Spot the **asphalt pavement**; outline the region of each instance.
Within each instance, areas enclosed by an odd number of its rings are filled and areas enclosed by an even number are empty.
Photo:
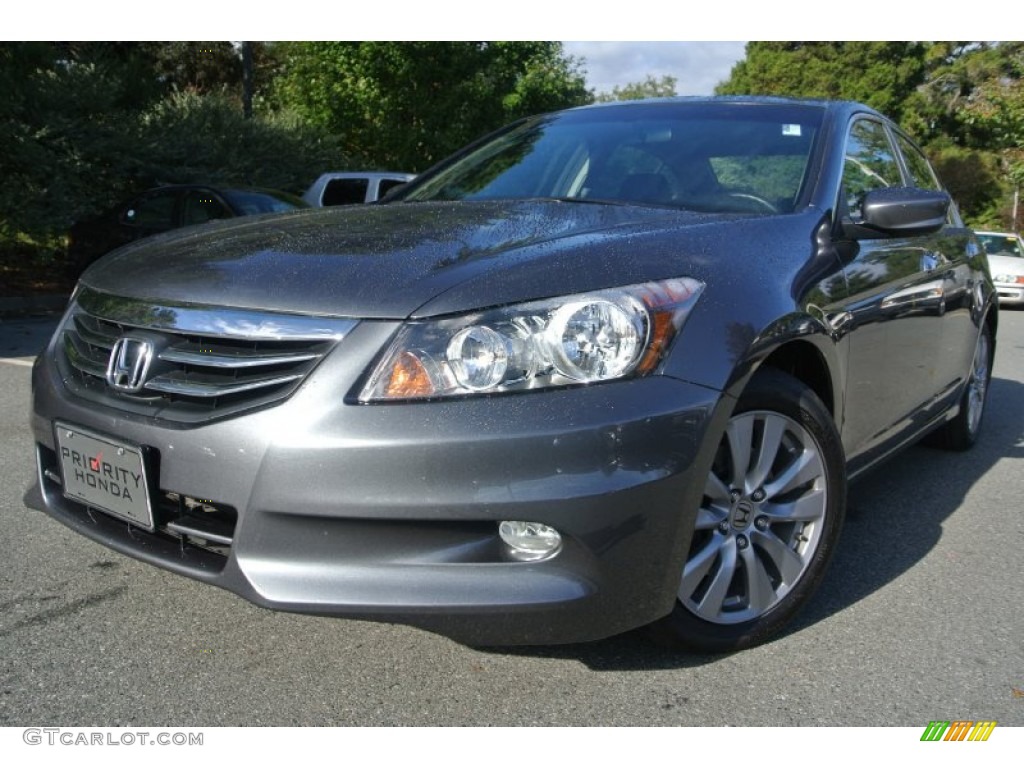
[[[31,361],[54,326],[55,318],[0,319],[0,662],[0,725],[76,724],[98,726],[159,725],[489,725],[924,726],[931,720],[997,720],[1001,726],[1024,725],[1024,503],[1024,311],[1005,311],[1001,316],[996,364],[983,436],[974,450],[963,455],[915,446],[853,486],[840,549],[822,588],[795,626],[783,637],[751,651],[717,657],[665,652],[638,632],[587,645],[517,649],[472,649],[423,631],[397,626],[269,612],[225,592],[134,561],[93,543],[21,503],[33,476],[33,447],[27,423]]]

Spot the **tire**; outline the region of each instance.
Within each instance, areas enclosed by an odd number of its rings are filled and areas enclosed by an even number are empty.
[[[846,492],[845,457],[833,418],[814,392],[799,380],[774,369],[758,371],[740,399],[721,439],[705,490],[673,613],[651,626],[656,638],[673,646],[705,652],[729,652],[754,646],[777,634],[806,603],[820,583],[835,549],[845,512]]]
[[[971,367],[960,403],[958,415],[938,430],[932,443],[949,450],[966,451],[976,443],[980,434],[991,378],[994,347],[990,326],[984,323],[979,334]]]

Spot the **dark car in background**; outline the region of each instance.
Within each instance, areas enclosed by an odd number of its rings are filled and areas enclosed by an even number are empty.
[[[182,227],[200,224],[213,220],[249,215],[289,211],[308,206],[302,199],[276,190],[249,188],[219,187],[204,185],[165,185],[147,191],[101,216],[78,223],[70,229],[68,251],[71,264],[80,271],[105,253],[138,239]]]
[[[953,449],[968,449],[980,434],[995,346],[998,309],[984,254],[916,145],[887,118],[859,104],[742,98],[615,103],[528,118],[473,145],[419,177],[383,204],[326,209],[140,243],[101,260],[84,274],[56,334],[34,367],[32,425],[39,473],[27,501],[73,529],[122,553],[229,590],[267,608],[414,624],[476,645],[591,641],[649,623],[667,641],[712,652],[747,647],[778,634],[822,581],[843,524],[847,482],[925,435]]]

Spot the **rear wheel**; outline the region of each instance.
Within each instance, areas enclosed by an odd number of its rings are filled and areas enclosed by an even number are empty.
[[[936,436],[939,446],[953,450],[963,451],[972,447],[979,437],[991,378],[993,354],[993,344],[991,332],[988,325],[984,324],[979,334],[972,365],[961,401],[958,415],[940,429]]]
[[[652,628],[663,640],[692,649],[716,652],[736,650],[760,643],[779,631],[807,601],[822,579],[836,544],[845,508],[845,474],[843,450],[831,416],[813,390],[794,378],[772,369],[756,374],[725,429],[708,479],[673,612]]]

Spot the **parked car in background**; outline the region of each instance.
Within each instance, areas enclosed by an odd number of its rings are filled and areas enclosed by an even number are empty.
[[[1024,241],[1019,234],[1000,232],[977,231],[976,235],[987,253],[991,272],[1000,304],[1011,306],[1024,306]]]
[[[949,448],[967,450],[980,435],[995,350],[998,310],[984,254],[918,147],[887,118],[859,103],[741,98],[616,102],[524,119],[453,156],[382,202],[162,237],[102,259],[84,274],[63,320],[33,369],[32,431],[39,475],[26,500],[83,535],[147,562],[226,589],[268,608],[414,624],[476,645],[590,641],[651,623],[663,639],[716,652],[748,647],[778,634],[808,601],[825,574],[844,520],[847,481],[928,434]]]
[[[415,178],[415,174],[396,172],[329,172],[320,176],[303,195],[303,199],[311,206],[322,207],[357,204],[373,202],[385,196],[389,191],[410,181]]]
[[[309,207],[301,198],[279,191],[257,188],[219,187],[204,185],[166,185],[151,189],[99,216],[76,224],[70,229],[68,252],[72,267],[80,271],[105,253],[135,240],[181,227],[200,224],[213,220],[258,214],[281,212]]]

